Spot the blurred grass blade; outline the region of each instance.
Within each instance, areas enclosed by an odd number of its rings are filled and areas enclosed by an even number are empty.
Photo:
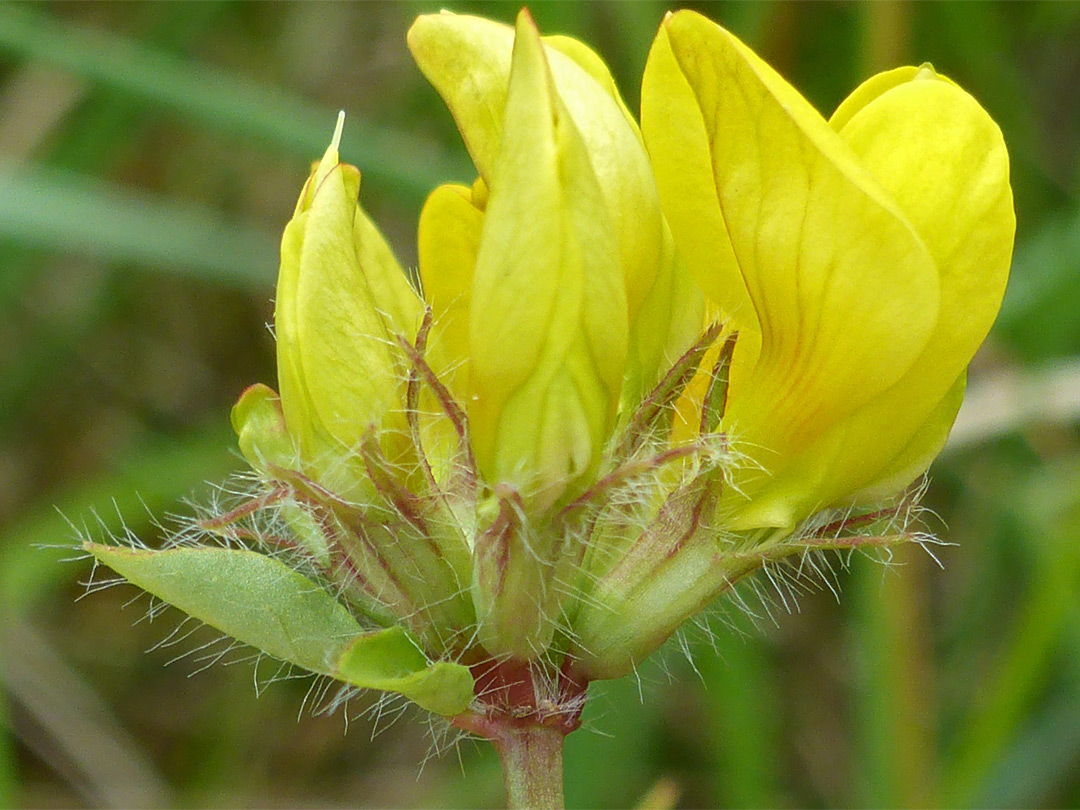
[[[1080,352],[1080,319],[1076,318],[1076,302],[1080,297],[1080,209],[1056,214],[1045,221],[1038,230],[1018,246],[1013,262],[1008,290],[993,331],[1006,340],[1027,359],[1043,359]]]
[[[1032,537],[1040,539],[1033,547],[1036,564],[1026,596],[1013,629],[987,680],[973,689],[978,698],[962,721],[952,753],[946,764],[943,801],[949,807],[979,806],[984,786],[994,780],[1005,752],[1015,739],[1028,711],[1045,685],[1045,679],[1076,603],[1076,595],[1080,590],[1080,546],[1075,542],[1080,530],[1080,468],[1075,462],[1048,470],[1042,475],[1034,476],[1026,493],[1024,515]]]
[[[100,331],[115,308],[115,294],[112,284],[103,284],[83,295],[80,309],[61,318],[34,321],[25,331],[18,362],[5,365],[0,392],[0,434],[40,408],[41,387],[61,369],[71,366],[73,358],[84,357],[84,349]],[[36,281],[32,265],[32,250],[0,250],[0,321],[18,322],[22,301],[4,300],[5,282],[12,282],[11,276],[19,276],[26,288]]]
[[[733,612],[728,619],[738,630],[722,625],[710,643],[697,645],[695,662],[704,683],[705,735],[710,738],[709,746],[713,775],[713,799],[719,807],[777,807],[783,804],[778,754],[782,749],[782,707],[775,676],[761,632],[745,615]]]
[[[895,550],[889,564],[897,569],[885,569],[879,562],[856,558],[852,561],[851,592],[848,608],[855,668],[853,705],[856,715],[853,771],[855,778],[853,801],[859,807],[920,807],[932,805],[935,745],[932,727],[933,668],[925,606],[928,602],[925,579],[929,559],[921,548],[906,546]]]
[[[137,263],[190,274],[207,280],[266,291],[271,290],[277,269],[277,235],[247,226],[230,225],[209,209],[174,204],[148,195],[140,195],[73,174],[39,167],[32,170],[0,169],[0,237],[46,249],[89,255],[108,261]]]
[[[136,450],[118,459],[111,474],[103,474],[44,499],[41,507],[5,527],[0,545],[0,623],[9,633],[19,622],[18,616],[55,597],[58,590],[87,572],[85,565],[62,565],[61,560],[71,558],[74,545],[73,531],[64,514],[76,520],[89,519],[93,514],[100,523],[102,534],[122,532],[125,517],[135,529],[149,524],[153,514],[162,514],[206,478],[219,478],[238,465],[237,459],[227,451],[233,440],[222,427],[181,437],[140,443]],[[0,807],[14,807],[18,785],[6,717],[0,716]],[[0,655],[9,658],[18,645],[0,644]],[[140,798],[117,806],[149,805],[149,793]],[[7,659],[5,669],[13,664]],[[48,505],[54,500],[59,507]]]
[[[45,761],[64,773],[70,783],[92,804],[103,807],[165,807],[171,805],[168,787],[136,740],[122,727],[101,697],[74,671],[34,625],[22,617],[7,617],[0,633],[3,648],[9,652],[0,666],[4,681],[25,714],[32,718],[28,735],[22,735]]]
[[[8,808],[16,806],[15,796],[17,791],[17,775],[13,740],[7,704],[7,697],[3,682],[0,680],[0,807]],[[3,667],[3,657],[8,653],[0,647],[0,671]]]
[[[77,80],[84,93],[84,102],[75,106],[52,137],[34,149],[38,159],[48,164],[83,173],[103,172],[128,160],[144,146],[147,133],[160,119],[159,111],[132,95],[100,89],[83,80]],[[202,0],[196,4],[149,4],[128,8],[125,19],[146,47],[183,53],[194,44],[204,42],[210,33],[230,24],[224,18],[229,10],[229,0]],[[62,75],[70,81],[73,77],[57,67],[35,62],[38,74],[45,68],[48,73]]]
[[[1023,735],[1004,759],[1000,767],[995,769],[974,799],[974,805],[980,807],[1028,807],[1051,806],[1057,785],[1067,784],[1070,777],[1080,771],[1080,682],[1074,681],[1071,689],[1067,690],[1027,723]]]
[[[34,8],[6,3],[0,7],[0,51],[56,65],[84,79],[145,100],[206,127],[271,144],[307,160],[316,159],[325,149],[332,131],[334,111],[303,100],[277,88],[253,82],[111,34],[67,25]],[[359,164],[368,180],[410,202],[419,202],[433,186],[446,180],[472,176],[463,159],[453,161],[434,145],[411,134],[366,122],[352,110],[340,151],[350,161]]]
[[[584,708],[582,729],[566,738],[564,757],[565,794],[567,807],[600,808],[630,808],[660,776],[658,759],[649,744],[655,737],[660,724],[655,685],[649,685],[643,699],[641,682],[629,676],[616,680],[592,682],[589,687],[587,700]],[[603,763],[600,773],[597,763]]]

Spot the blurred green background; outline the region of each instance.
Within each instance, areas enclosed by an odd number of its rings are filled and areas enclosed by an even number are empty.
[[[439,3],[55,3],[0,7],[0,807],[498,806],[502,799],[498,765],[486,747],[468,743],[435,758],[428,728],[414,714],[392,723],[361,696],[342,714],[314,717],[301,707],[309,684],[295,680],[253,689],[274,672],[235,653],[198,675],[200,652],[166,667],[165,663],[214,639],[200,631],[171,648],[148,651],[179,623],[175,612],[142,622],[147,602],[123,586],[78,601],[90,565],[67,561],[75,525],[155,538],[164,522],[237,465],[227,411],[247,383],[274,380],[271,316],[277,240],[310,164],[325,148],[338,108],[349,112],[341,154],[365,173],[360,198],[408,265],[415,263],[415,221],[425,192],[440,181],[473,177],[450,117],[409,59],[403,37],[412,18]],[[689,634],[696,672],[677,646],[631,680],[593,685],[584,729],[567,740],[567,798],[572,806],[1077,806],[1080,802],[1080,39],[1080,4],[883,4],[726,3],[694,5],[744,38],[827,113],[864,77],[887,66],[928,61],[970,89],[1002,126],[1012,154],[1019,233],[1012,279],[998,325],[973,365],[968,402],[927,494],[934,528],[950,545],[934,549],[944,569],[916,548],[888,567],[859,558],[836,561],[839,602],[828,588],[807,591],[791,616],[781,604],[755,623],[722,605],[710,620],[714,635]],[[543,31],[579,35],[608,60],[632,109],[648,46],[667,5],[653,2],[531,3]],[[445,4],[511,21],[517,4]]]

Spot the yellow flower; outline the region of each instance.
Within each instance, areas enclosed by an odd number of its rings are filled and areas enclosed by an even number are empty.
[[[997,126],[971,96],[928,66],[902,68],[875,76],[857,88],[828,122],[780,76],[730,33],[692,11],[666,16],[649,55],[642,88],[642,129],[657,179],[663,209],[683,258],[736,343],[719,428],[736,453],[719,497],[693,480],[672,491],[654,521],[675,537],[664,543],[647,529],[632,543],[613,541],[602,518],[595,538],[615,551],[590,558],[591,591],[574,620],[581,668],[593,677],[611,677],[631,670],[691,616],[747,574],[772,560],[827,548],[850,548],[862,542],[850,508],[881,502],[922,474],[943,445],[962,398],[966,367],[996,316],[1006,284],[1015,227],[1006,148]],[[714,407],[713,349],[681,397],[675,436],[697,436],[702,407]],[[896,523],[881,526],[883,535],[906,534],[906,501],[901,500]]]
[[[601,59],[578,41],[563,37],[541,38],[527,12],[520,14],[516,31],[485,19],[445,13],[418,18],[407,39],[419,66],[448,103],[481,177],[473,187],[446,185],[433,192],[420,218],[420,273],[453,391],[468,405],[469,427],[478,464],[487,479],[514,484],[537,512],[581,488],[595,474],[603,447],[613,431],[619,404],[654,383],[662,365],[683,351],[700,328],[701,298],[689,280],[675,271],[673,249],[661,216],[655,184],[637,126],[625,108]]]
[[[541,38],[528,12],[520,13],[515,30],[487,20],[445,13],[418,18],[407,39],[418,65],[448,103],[480,175],[472,187],[449,185],[434,190],[421,214],[419,230],[420,275],[434,318],[428,357],[457,400],[466,404],[470,442],[479,474],[493,489],[478,505],[472,590],[481,639],[488,649],[528,659],[543,653],[568,596],[557,581],[572,574],[583,553],[580,539],[569,540],[552,516],[594,482],[620,419],[620,405],[634,404],[696,337],[702,323],[704,298],[677,263],[640,133],[601,59],[579,42],[563,37]]]
[[[521,12],[515,28],[472,17],[443,14],[419,17],[407,38],[418,63],[448,103],[481,175],[471,188],[449,184],[433,191],[420,217],[420,274],[426,303],[415,294],[387,246],[356,203],[360,173],[337,158],[339,133],[306,184],[284,236],[276,306],[280,408],[266,387],[252,387],[237,404],[233,417],[245,454],[257,469],[300,490],[317,514],[283,512],[298,545],[333,563],[333,549],[346,549],[350,568],[333,572],[370,616],[406,616],[425,643],[442,652],[473,631],[489,653],[529,660],[543,655],[573,594],[557,583],[575,575],[585,551],[584,537],[569,537],[563,511],[597,480],[614,436],[643,397],[700,334],[705,299],[677,258],[641,135],[600,59],[581,43],[562,37],[541,38],[528,12]],[[378,528],[363,527],[376,514]]]
[[[963,395],[965,369],[996,316],[1006,284],[1015,228],[1007,153],[999,128],[971,96],[928,66],[901,68],[875,76],[856,89],[828,121],[772,69],[730,33],[695,12],[681,11],[666,17],[649,56],[642,91],[642,127],[657,178],[662,204],[679,248],[699,283],[739,335],[723,428],[752,462],[737,476],[723,509],[728,528],[791,527],[817,510],[854,500],[872,500],[901,488],[922,473],[943,445]]]
[[[409,48],[453,114],[480,177],[472,184],[435,188],[421,212],[418,232],[421,297],[357,202],[361,174],[339,160],[340,120],[330,147],[306,183],[283,236],[275,315],[280,395],[260,384],[245,391],[231,414],[241,450],[258,474],[251,499],[196,526],[242,547],[177,553],[91,551],[159,596],[272,654],[355,685],[397,691],[471,729],[501,724],[576,728],[586,684],[631,672],[683,623],[748,574],[793,556],[912,540],[911,501],[896,497],[881,510],[867,506],[897,493],[926,469],[946,438],[963,392],[965,368],[994,319],[1006,282],[1014,229],[1007,154],[998,128],[972,97],[929,67],[901,68],[867,80],[828,121],[735,37],[692,11],[666,17],[645,67],[640,131],[599,57],[575,39],[542,36],[524,10],[513,27],[449,13],[419,17],[408,34]],[[223,586],[205,575],[221,565],[234,572]]]

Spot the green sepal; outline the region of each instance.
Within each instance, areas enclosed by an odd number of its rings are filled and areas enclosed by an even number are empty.
[[[297,466],[297,453],[286,427],[279,396],[274,390],[263,384],[254,384],[245,389],[232,409],[230,419],[238,438],[239,447],[246,460],[255,468],[264,472],[271,466],[291,468]]]
[[[474,697],[474,680],[469,669],[463,665],[445,661],[430,663],[414,638],[403,627],[396,626],[366,634],[351,641],[338,661],[335,677],[356,686],[396,692],[412,700],[423,708],[440,715],[451,716],[464,712]]]

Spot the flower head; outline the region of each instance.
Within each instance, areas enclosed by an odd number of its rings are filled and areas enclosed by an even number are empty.
[[[477,169],[475,183],[435,188],[420,215],[418,290],[357,202],[361,173],[338,159],[339,130],[305,185],[283,237],[275,314],[279,392],[253,385],[232,412],[241,448],[261,480],[254,498],[199,525],[246,548],[214,549],[263,610],[236,621],[236,601],[183,574],[207,571],[206,558],[125,553],[94,546],[94,553],[134,581],[256,647],[352,684],[398,691],[437,713],[475,718],[504,714],[573,729],[585,683],[630,672],[693,615],[746,575],[794,556],[909,540],[911,500],[902,491],[940,451],[962,395],[965,368],[996,315],[1006,280],[1014,227],[1006,150],[996,125],[968,94],[927,66],[881,73],[858,88],[828,121],[735,37],[692,11],[665,18],[646,67],[640,131],[599,57],[575,39],[541,36],[526,11],[514,27],[445,12],[417,19],[407,39],[419,66],[447,102]]]

